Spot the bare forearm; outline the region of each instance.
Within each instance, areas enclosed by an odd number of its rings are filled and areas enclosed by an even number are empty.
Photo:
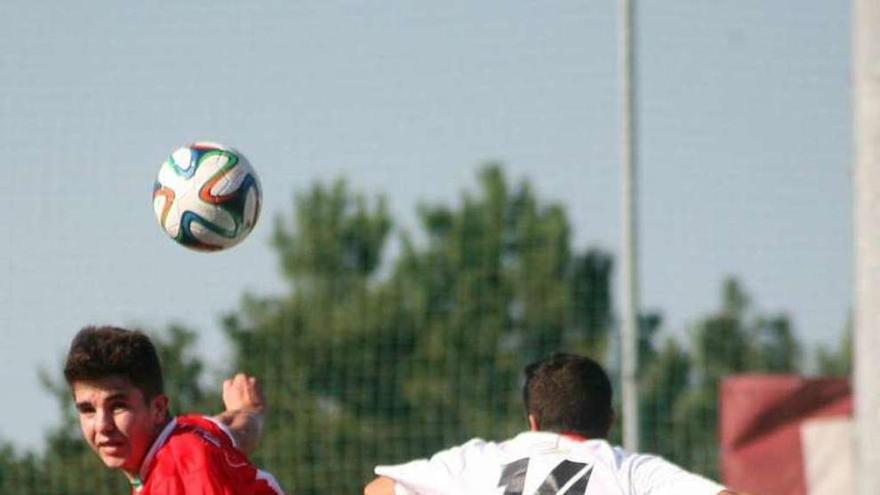
[[[235,411],[225,411],[213,417],[228,428],[234,437],[236,442],[241,450],[247,454],[250,454],[258,448],[262,433],[262,427],[263,421],[262,414],[254,411],[246,411],[239,410]]]
[[[254,377],[238,372],[234,377],[224,381],[223,386],[223,400],[227,410],[215,416],[217,420],[226,425],[233,435],[240,449],[248,454],[252,453],[259,445],[263,427],[263,418],[266,407],[266,402],[259,381]]]

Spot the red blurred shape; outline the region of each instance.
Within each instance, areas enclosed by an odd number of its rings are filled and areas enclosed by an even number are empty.
[[[805,378],[794,375],[742,375],[724,379],[721,390],[721,445],[722,475],[725,484],[735,490],[771,495],[807,495],[805,474],[800,432],[801,422],[811,419],[844,416],[851,416],[853,411],[852,391],[849,380],[844,378]]]

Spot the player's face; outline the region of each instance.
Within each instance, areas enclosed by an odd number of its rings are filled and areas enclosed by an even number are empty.
[[[86,441],[108,467],[121,469],[131,474],[137,474],[144,457],[163,426],[167,423],[167,397],[160,395],[147,403],[142,392],[123,377],[108,377],[96,380],[74,382],[72,389],[83,435]]]

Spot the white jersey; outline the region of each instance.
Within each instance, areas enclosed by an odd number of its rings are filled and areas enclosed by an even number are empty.
[[[439,452],[432,457],[392,466],[376,466],[375,473],[395,480],[395,495],[717,495],[724,487],[703,477],[690,473],[658,456],[629,453],[602,440],[580,440],[549,432],[526,432],[504,442],[498,443],[474,439],[462,445]]]

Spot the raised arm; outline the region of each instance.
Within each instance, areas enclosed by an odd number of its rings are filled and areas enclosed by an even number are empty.
[[[214,417],[227,426],[232,433],[240,449],[247,454],[252,453],[259,445],[262,432],[266,403],[259,381],[254,377],[242,373],[238,373],[233,377],[224,381],[222,397],[226,410]]]

